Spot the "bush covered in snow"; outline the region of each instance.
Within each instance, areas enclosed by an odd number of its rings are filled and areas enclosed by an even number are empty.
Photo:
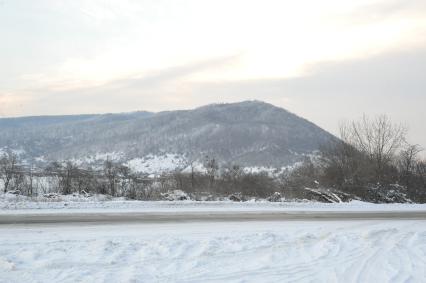
[[[161,195],[164,200],[175,201],[189,200],[190,198],[188,195],[188,194],[181,190],[174,190],[166,193],[162,193]]]

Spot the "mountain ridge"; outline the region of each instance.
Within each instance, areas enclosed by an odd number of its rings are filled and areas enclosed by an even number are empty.
[[[243,166],[271,166],[278,167],[290,165],[316,150],[322,145],[336,138],[313,123],[282,108],[260,101],[242,101],[244,102],[211,104],[188,110],[163,111],[157,113],[145,111],[111,114],[98,114],[39,116],[0,119],[0,148],[8,148],[22,151],[25,159],[32,163],[38,160],[51,161],[55,160],[78,159],[105,153],[119,153],[119,162],[153,155],[176,154],[188,160],[201,160],[207,155],[215,158],[224,163],[237,163]]]

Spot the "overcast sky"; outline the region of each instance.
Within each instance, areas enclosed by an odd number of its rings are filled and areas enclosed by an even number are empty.
[[[253,99],[269,102],[298,114],[335,133],[340,121],[360,117],[364,113],[369,115],[386,114],[409,127],[411,142],[426,145],[426,0],[387,0],[369,1],[321,0],[278,1],[216,0],[212,1],[192,0],[173,1],[161,0],[138,1],[122,0],[75,0],[69,1],[49,0],[0,0],[0,117],[35,115],[121,112],[139,110],[155,111],[191,108],[209,103],[232,102]]]

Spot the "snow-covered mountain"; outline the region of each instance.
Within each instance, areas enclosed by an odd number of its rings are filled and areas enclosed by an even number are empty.
[[[55,116],[47,116],[0,119],[0,149],[12,149],[19,153],[20,157],[32,163],[44,163],[49,161],[71,159],[78,163],[95,163],[108,158],[127,163],[135,167],[151,166],[149,160],[154,160],[160,171],[168,164],[180,166],[191,161],[201,162],[207,156],[213,157],[222,162],[237,164],[248,167],[264,166],[281,167],[295,163],[335,137],[312,123],[281,108],[260,101],[247,101],[238,103],[209,105],[190,110],[169,111],[156,113],[146,112],[137,112],[116,114]]]

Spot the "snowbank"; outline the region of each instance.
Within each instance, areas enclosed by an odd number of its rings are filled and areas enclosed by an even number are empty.
[[[426,211],[426,204],[376,204],[354,201],[347,203],[294,202],[269,202],[265,200],[261,201],[236,202],[228,201],[194,201],[190,200],[178,201],[146,201],[126,200],[123,198],[113,198],[103,195],[95,195],[88,197],[79,194],[75,195],[59,196],[51,198],[42,197],[30,198],[24,196],[5,194],[0,194],[0,213],[28,213],[69,212],[100,212],[131,211],[146,212],[150,211],[157,212],[188,211],[403,211]]]

